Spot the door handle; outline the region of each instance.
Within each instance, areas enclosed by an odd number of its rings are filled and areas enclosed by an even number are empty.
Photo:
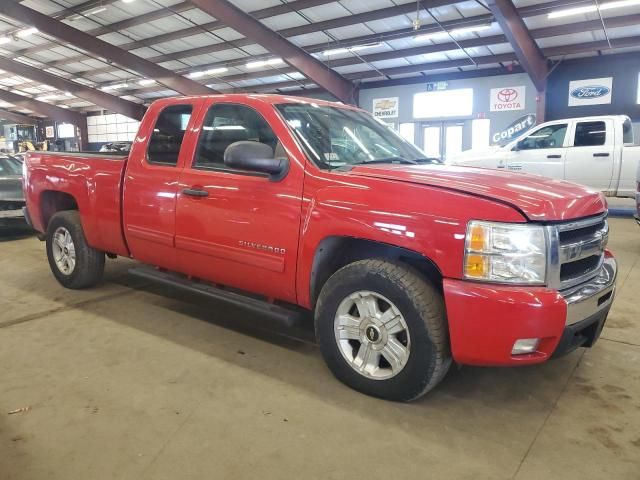
[[[199,197],[207,197],[210,195],[209,194],[206,190],[190,188],[186,188],[182,190],[183,194],[188,196]]]
[[[547,155],[547,158],[550,159],[560,159],[561,157],[561,155],[557,154],[550,154],[552,155]]]
[[[608,157],[611,155],[608,153],[604,152],[602,153],[595,153],[594,152],[593,157]]]

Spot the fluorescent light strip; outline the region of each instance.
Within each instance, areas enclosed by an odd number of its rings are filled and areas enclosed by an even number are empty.
[[[39,31],[36,27],[31,27],[24,30],[18,31],[16,34],[17,37],[22,38],[27,37],[38,32]]]
[[[598,6],[594,5],[565,9],[552,12],[548,14],[548,19],[561,18],[574,15],[588,13],[613,9],[640,5],[640,0],[621,0],[600,4],[598,9]]]
[[[156,80],[152,79],[142,79],[137,83],[141,86],[148,86],[156,83]]]
[[[345,47],[328,50],[322,52],[322,55],[327,56],[335,55],[344,53],[355,52],[371,48],[375,48],[381,46],[381,43],[376,43],[362,45],[358,45],[350,47]]]
[[[224,67],[218,67],[220,68],[211,69],[203,71],[198,71],[189,73],[188,76],[190,78],[199,78],[205,76],[211,76],[223,73],[228,71],[228,68]]]
[[[102,90],[105,91],[114,90],[128,87],[128,84],[126,83],[121,83],[123,84],[118,84],[110,85],[102,87]]]
[[[0,45],[6,44],[11,42],[12,41],[10,37],[2,36],[4,37],[0,37]]]
[[[441,31],[424,34],[415,36],[414,39],[416,41],[428,40],[438,38],[445,38],[452,34],[453,36],[463,34],[481,31],[490,29],[493,25],[482,25],[478,26],[474,26],[457,28],[450,31]]]
[[[260,61],[248,62],[245,66],[249,69],[258,68],[266,66],[272,66],[284,63],[284,60],[281,58],[272,58],[272,59]]]

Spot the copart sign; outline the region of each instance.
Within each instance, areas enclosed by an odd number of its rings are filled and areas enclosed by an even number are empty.
[[[515,86],[513,87],[504,87],[491,89],[490,94],[490,111],[494,112],[505,111],[510,111],[525,110],[525,98],[526,86]]]
[[[612,76],[605,78],[591,79],[585,80],[571,81],[569,85],[569,90],[568,105],[571,106],[597,105],[602,104],[610,104],[612,99]]]
[[[520,118],[503,130],[497,132],[492,135],[492,144],[498,145],[508,143],[509,141],[525,132],[531,128],[536,124],[536,116],[533,114],[529,114]]]
[[[379,98],[373,100],[373,113],[374,117],[382,119],[387,118],[398,118],[399,97],[389,97],[387,98]]]

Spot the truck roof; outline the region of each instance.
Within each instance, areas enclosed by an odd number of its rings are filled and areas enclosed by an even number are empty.
[[[246,103],[249,102],[260,102],[272,105],[286,103],[315,104],[321,106],[330,106],[359,110],[361,109],[353,105],[349,105],[336,101],[329,101],[311,98],[277,94],[245,94],[238,93],[234,94],[219,94],[195,96],[181,96],[159,99],[153,102],[168,105],[179,103],[183,102],[188,99],[199,99],[203,98],[220,99],[228,101],[234,101]]]

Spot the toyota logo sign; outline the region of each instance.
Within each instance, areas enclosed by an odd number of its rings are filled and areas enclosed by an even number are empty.
[[[490,94],[490,111],[496,112],[505,111],[516,111],[525,109],[526,86],[513,86],[511,87],[500,87],[491,89]]]
[[[497,95],[499,100],[503,102],[511,102],[517,99],[518,95],[518,93],[515,89],[511,88],[505,88],[501,90],[500,90]]]

